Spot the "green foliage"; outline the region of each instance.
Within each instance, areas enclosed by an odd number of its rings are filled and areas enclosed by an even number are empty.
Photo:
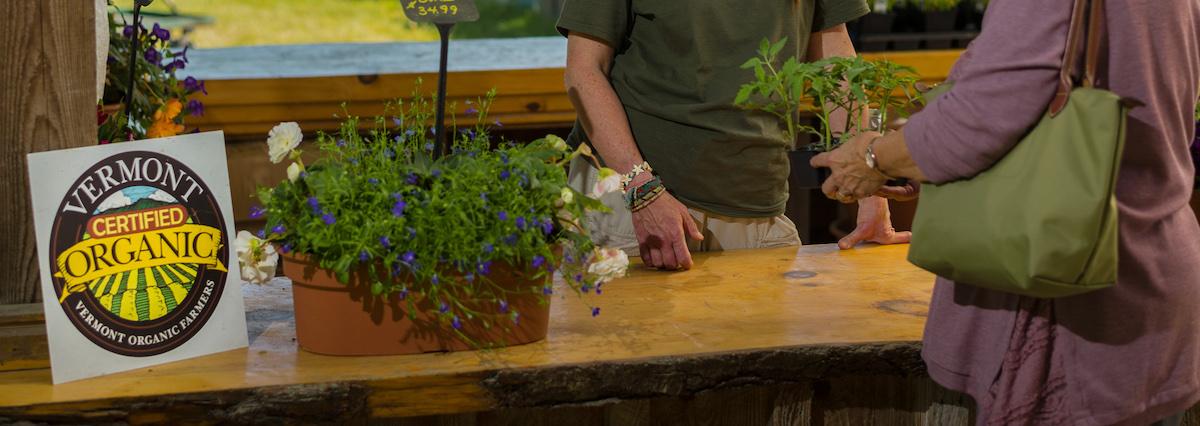
[[[778,56],[787,42],[786,38],[775,43],[765,39],[761,42],[757,56],[743,64],[742,69],[754,69],[755,80],[742,86],[734,101],[735,105],[748,109],[767,112],[779,118],[786,138],[793,143],[802,134],[807,133],[819,136],[819,141],[807,148],[817,151],[829,151],[836,147],[832,118],[834,111],[841,110],[848,112],[848,119],[840,133],[859,132],[873,128],[868,123],[870,109],[879,110],[881,123],[887,123],[890,110],[904,112],[916,98],[912,86],[917,80],[913,69],[887,61],[870,61],[860,57],[833,57],[811,62],[801,62],[792,57],[788,58],[781,67],[776,67]],[[799,114],[806,108],[816,112],[820,128],[803,124]]]
[[[119,13],[109,16],[109,52],[102,104],[119,105],[121,109],[106,111],[98,106],[98,140],[102,143],[146,139],[155,122],[155,113],[172,100],[177,101],[181,107],[174,117],[164,118],[164,124],[182,125],[186,116],[190,114],[200,115],[203,107],[197,102],[189,102],[189,97],[202,89],[201,82],[191,78],[192,86],[183,84],[186,79],[178,76],[177,71],[184,69],[187,63],[186,50],[174,50],[169,47],[169,32],[163,33],[167,38],[156,36],[155,32],[143,27],[139,32],[139,50],[134,57],[137,69],[130,113],[127,117],[123,108],[129,93],[130,52],[133,47],[131,38],[126,35],[132,22]],[[153,132],[149,137],[167,136],[159,132]]]
[[[478,110],[476,123],[453,132],[453,153],[437,159],[432,155],[436,138],[427,124],[432,122],[432,100],[418,96],[388,105],[385,115],[369,120],[370,130],[360,133],[360,118],[349,116],[335,134],[319,134],[315,145],[325,154],[294,181],[284,180],[272,188],[261,188],[258,194],[266,213],[265,238],[286,252],[311,255],[345,283],[352,273],[365,270],[373,293],[380,297],[403,297],[411,314],[417,309],[413,299],[430,299],[446,305],[432,314],[451,324],[480,320],[485,327],[512,323],[470,309],[468,299],[506,304],[512,293],[494,284],[488,272],[508,264],[534,278],[537,284],[520,293],[548,294],[553,270],[560,271],[573,288],[584,291],[595,282],[584,270],[594,246],[577,219],[588,209],[602,210],[604,205],[568,187],[564,166],[580,152],[570,153],[561,139],[551,136],[523,145],[495,141],[487,132],[486,114],[495,93],[468,105],[468,114]],[[506,313],[514,322],[519,314],[514,310]]]
[[[555,25],[555,20],[529,6],[504,1],[490,0],[475,1],[481,15],[477,22],[456,26],[451,36],[456,39],[500,38],[519,37],[550,36],[558,35]]]

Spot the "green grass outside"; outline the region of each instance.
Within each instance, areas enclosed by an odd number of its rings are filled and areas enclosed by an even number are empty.
[[[399,0],[172,0],[179,13],[209,16],[214,19],[213,24],[199,27],[187,36],[194,47],[203,48],[274,44],[301,44],[318,43],[428,41],[437,39],[437,30],[431,25],[413,23],[406,18]],[[531,9],[491,0],[476,0],[481,12],[480,22],[460,24],[454,31],[454,38],[516,37],[555,34],[553,20]],[[157,0],[148,10],[168,13],[167,0]],[[133,0],[114,0],[113,4],[123,9],[131,9]]]

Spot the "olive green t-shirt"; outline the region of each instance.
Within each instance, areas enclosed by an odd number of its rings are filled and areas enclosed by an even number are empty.
[[[557,25],[561,33],[576,32],[602,39],[617,51],[609,78],[624,107],[639,150],[674,196],[686,205],[722,215],[741,217],[765,217],[783,214],[787,199],[790,168],[786,142],[777,118],[766,113],[745,111],[732,105],[739,87],[755,78],[753,72],[739,67],[756,53],[761,40],[789,38],[784,50],[803,60],[811,33],[856,19],[869,11],[866,0],[566,0]],[[571,140],[576,143],[588,139],[577,122]]]

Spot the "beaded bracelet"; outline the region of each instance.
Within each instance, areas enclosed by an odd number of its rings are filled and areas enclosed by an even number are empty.
[[[624,196],[627,207],[632,211],[637,211],[647,206],[664,192],[665,188],[657,176],[648,181],[631,190],[625,192]]]
[[[652,168],[645,160],[642,163],[633,167],[630,172],[623,175],[621,179],[621,187],[623,192],[629,190],[628,186],[632,181],[635,178],[643,172],[653,172]]]

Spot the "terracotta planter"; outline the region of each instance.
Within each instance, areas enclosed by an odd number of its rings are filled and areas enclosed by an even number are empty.
[[[297,341],[302,349],[319,354],[351,356],[408,354],[429,352],[458,351],[530,343],[544,339],[547,335],[549,315],[549,298],[531,292],[531,288],[542,288],[541,280],[531,280],[521,272],[501,265],[493,266],[490,278],[499,286],[510,292],[507,301],[510,309],[519,311],[519,321],[515,323],[502,317],[488,330],[476,321],[463,320],[461,332],[469,338],[464,340],[447,324],[428,313],[436,310],[436,302],[412,294],[408,296],[418,309],[413,319],[409,318],[408,303],[397,296],[372,296],[365,271],[352,274],[348,284],[340,283],[331,272],[322,268],[310,258],[284,255],[283,272],[293,283],[293,288]],[[465,302],[471,309],[484,314],[501,314],[499,305],[491,300]]]

